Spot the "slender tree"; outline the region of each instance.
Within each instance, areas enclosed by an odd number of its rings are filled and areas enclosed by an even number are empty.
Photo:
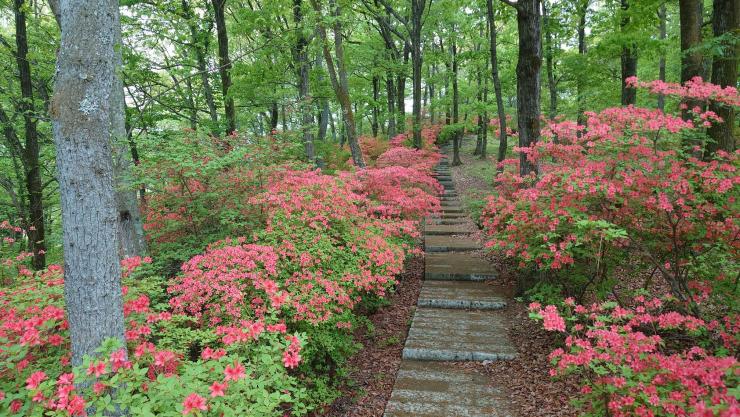
[[[499,74],[497,46],[497,32],[493,4],[493,0],[487,0],[487,16],[489,31],[489,43],[491,62],[491,72],[497,108],[497,112],[499,121],[499,146],[497,158],[498,162],[502,162],[505,158],[506,152],[508,146],[507,142],[506,125],[506,115],[503,100],[503,96]]]
[[[366,165],[358,141],[355,120],[349,93],[349,88],[344,53],[341,18],[341,9],[336,0],[328,0],[333,20],[332,24],[334,39],[334,46],[336,58],[336,65],[329,49],[327,32],[322,20],[318,25],[318,32],[322,41],[322,49],[332,85],[342,110],[343,124],[354,165],[363,169]],[[321,6],[318,0],[311,0],[311,4],[317,14],[322,15]]]
[[[301,114],[301,129],[303,133],[303,138],[306,156],[310,163],[315,163],[315,156],[312,127],[313,121],[310,110],[311,106],[309,94],[309,78],[308,43],[304,33],[303,21],[302,0],[293,0],[293,16],[295,24],[296,38],[296,64],[298,79],[298,97]]]
[[[65,270],[65,301],[67,308],[73,364],[80,365],[85,355],[93,355],[105,338],[116,338],[125,344],[120,265],[118,255],[117,208],[113,177],[111,112],[121,109],[111,98],[115,96],[117,32],[120,28],[118,2],[113,0],[62,0],[60,7],[61,41],[58,58],[56,85],[50,111],[52,117],[62,212]]]
[[[658,13],[659,25],[659,39],[663,42],[665,42],[667,35],[667,15],[666,4],[662,3],[659,7]],[[661,51],[659,59],[659,75],[658,77],[660,81],[666,81],[666,54],[662,44],[661,47]],[[664,110],[665,104],[665,97],[663,94],[659,94],[657,98],[657,106],[660,110]]]
[[[226,0],[212,0],[212,4],[214,11],[214,16],[217,32],[219,67],[219,71],[221,78],[222,93],[224,97],[224,102],[226,125],[226,134],[229,135],[236,131],[236,118],[235,107],[233,98],[229,93],[232,84],[231,75],[232,65],[229,54],[229,43],[225,17],[225,6]]]
[[[683,83],[697,76],[702,76],[703,57],[699,48],[702,42],[702,19],[703,7],[702,0],[679,0],[680,30],[681,68],[680,81]],[[681,116],[685,119],[690,119],[692,115],[687,111],[683,111]],[[692,108],[700,103],[688,101],[686,104],[688,108]]]

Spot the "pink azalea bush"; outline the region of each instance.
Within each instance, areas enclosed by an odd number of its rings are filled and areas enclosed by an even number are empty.
[[[562,306],[531,304],[530,313],[547,330],[564,334],[564,347],[552,352],[553,374],[577,373],[585,378],[579,402],[587,416],[734,416],[739,414],[736,388],[740,372],[736,358],[740,330],[735,293],[740,230],[737,201],[739,185],[740,153],[717,152],[705,157],[697,144],[706,141],[706,128],[723,120],[703,106],[687,109],[692,121],[658,110],[631,106],[586,113],[587,125],[559,120],[546,122],[541,141],[532,147],[518,150],[539,167],[539,177],[518,175],[518,160],[505,160],[496,181],[496,193],[489,198],[482,219],[488,238],[487,247],[512,259],[538,282],[530,294],[540,299],[557,300],[562,292],[581,301],[588,298],[621,300],[619,285],[652,288],[655,275],[670,295],[661,299],[638,298],[626,306],[612,301],[583,307],[570,297]],[[682,86],[658,82],[642,83],[632,78],[630,85],[658,93],[706,103],[710,100],[729,106],[738,106],[738,92],[733,88],[720,88],[696,79]],[[641,273],[643,282],[632,283],[635,273]]]
[[[273,143],[246,152],[236,143],[227,142],[204,145],[205,152],[180,164],[170,158],[146,172],[163,188],[147,196],[150,240],[154,254],[173,262],[192,251],[204,250],[188,258],[168,281],[155,276],[153,270],[168,272],[172,266],[143,258],[123,259],[124,287],[125,346],[112,339],[102,345],[97,356],[74,368],[70,363],[69,340],[63,294],[63,271],[55,265],[36,275],[23,266],[27,257],[22,251],[6,249],[22,231],[3,223],[0,231],[6,234],[1,253],[19,253],[2,264],[7,286],[0,290],[0,414],[64,416],[105,415],[115,409],[142,416],[225,415],[297,416],[306,414],[333,398],[336,382],[330,378],[357,347],[352,332],[363,320],[360,314],[391,291],[408,255],[415,252],[419,218],[439,206],[438,185],[430,176],[429,163],[439,157],[434,153],[411,153],[410,167],[388,166],[330,176],[292,162],[264,164],[261,152],[272,152]]]
[[[736,358],[739,343],[737,318],[706,322],[693,316],[681,314],[666,308],[668,303],[675,301],[672,297],[648,299],[639,295],[633,307],[622,307],[613,301],[585,306],[576,304],[573,299],[567,299],[559,308],[553,305],[543,307],[538,303],[532,303],[529,308],[531,317],[542,322],[547,330],[561,332],[565,337],[564,347],[555,350],[549,355],[553,365],[551,375],[556,376],[574,373],[584,377],[579,401],[586,416],[688,416],[695,417],[714,416],[727,417],[740,415],[740,404],[736,392],[740,377],[740,364]],[[682,346],[676,334],[701,342],[704,347],[696,345]],[[721,356],[712,355],[712,350],[719,348],[725,353]]]

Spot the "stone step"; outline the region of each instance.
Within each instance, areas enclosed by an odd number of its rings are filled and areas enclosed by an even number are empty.
[[[392,394],[386,406],[384,417],[512,417],[506,406],[506,397],[504,392],[491,386],[489,378],[477,371],[446,363],[403,360],[399,369]]]
[[[477,241],[467,237],[435,236],[425,237],[425,252],[440,252],[463,251],[472,251],[481,249],[481,245]]]
[[[418,300],[418,307],[425,307],[451,309],[471,309],[492,310],[501,309],[506,307],[506,299],[497,292],[495,288],[488,284],[481,282],[449,281],[438,281],[430,280],[424,282]]]
[[[428,236],[453,235],[465,234],[469,234],[475,231],[475,227],[471,224],[461,223],[463,224],[451,225],[426,225],[424,229],[424,234]]]
[[[462,213],[463,211],[462,207],[458,205],[448,205],[450,206],[446,206],[442,207],[442,212],[445,213],[451,214],[452,213]]]
[[[502,312],[489,310],[464,310],[429,308],[417,308],[403,351],[403,359],[438,361],[489,361],[514,359],[517,351],[508,339],[506,319]]]
[[[455,225],[470,224],[470,220],[465,217],[460,217],[456,218],[428,218],[426,221],[426,225]]]
[[[459,252],[454,252],[450,253],[427,253],[425,256],[425,280],[451,280],[474,281],[481,281],[496,278],[496,271],[491,263],[484,259],[471,253]]]

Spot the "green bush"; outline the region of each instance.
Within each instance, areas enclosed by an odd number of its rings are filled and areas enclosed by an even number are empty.
[[[443,146],[452,142],[455,137],[460,138],[464,135],[465,127],[463,124],[457,123],[459,124],[452,124],[444,126],[440,132],[437,138],[437,145]]]

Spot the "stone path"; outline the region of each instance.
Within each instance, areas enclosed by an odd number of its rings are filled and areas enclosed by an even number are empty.
[[[481,249],[480,243],[469,235],[476,229],[460,205],[447,161],[443,159],[435,170],[438,179],[446,190],[442,195],[442,213],[426,219],[424,227],[425,263],[425,279],[403,352],[403,358],[390,400],[386,406],[384,417],[511,417],[506,408],[507,401],[503,393],[491,385],[491,381],[479,372],[460,365],[460,361],[487,361],[513,359],[517,352],[507,337],[507,323],[501,309],[506,308],[506,298],[500,294],[487,282],[497,277],[492,265],[474,252]]]

